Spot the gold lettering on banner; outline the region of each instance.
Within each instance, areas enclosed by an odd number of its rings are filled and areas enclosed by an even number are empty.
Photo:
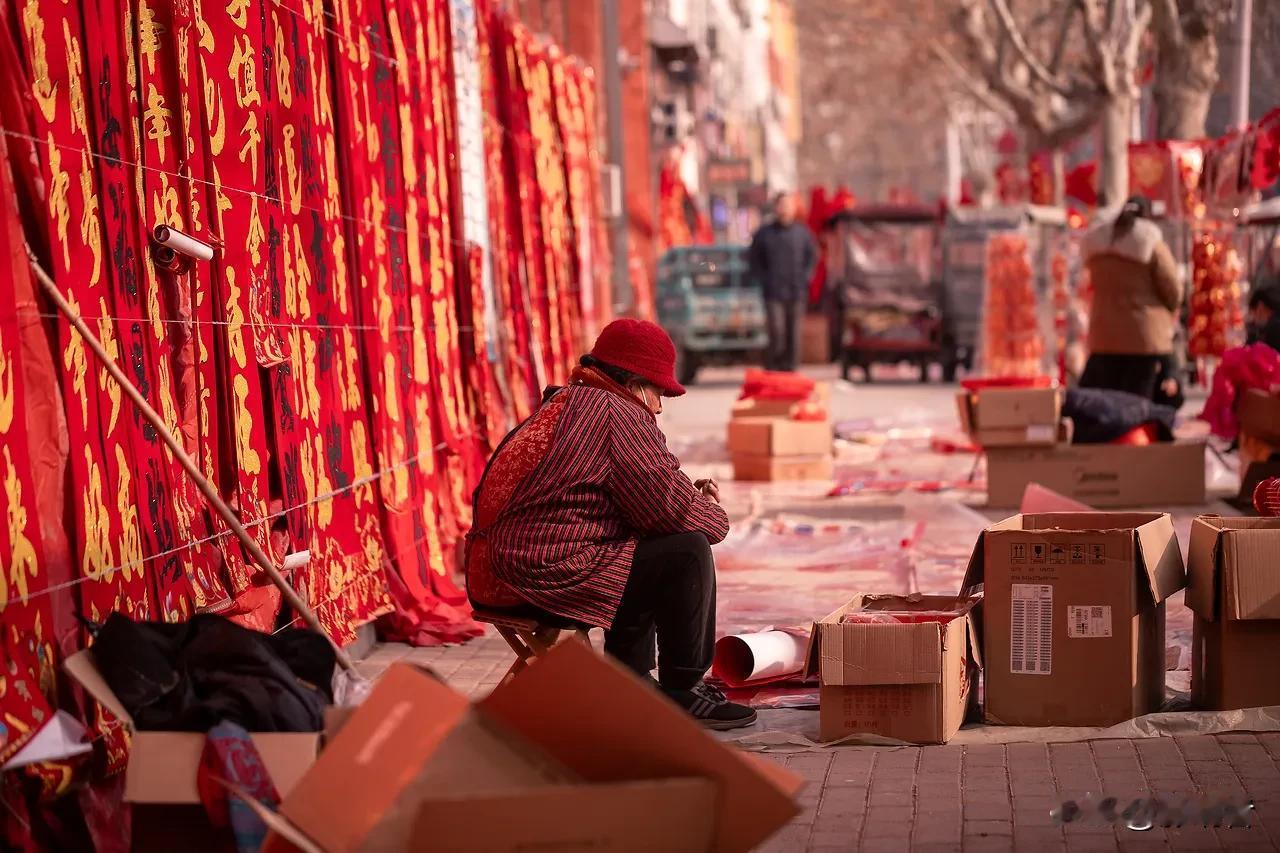
[[[383,376],[383,394],[386,406],[387,418],[393,422],[397,422],[401,420],[398,397],[396,373],[396,360],[392,353],[388,352],[384,355]]]
[[[95,287],[100,281],[102,265],[102,239],[98,220],[99,202],[94,187],[94,173],[90,166],[87,152],[81,151],[80,187],[82,200],[82,211],[79,225],[81,238],[93,257],[93,264],[88,281],[89,288]]]
[[[301,238],[298,224],[294,222],[293,227],[293,245],[295,254],[291,265],[296,277],[297,301],[297,317],[310,318],[312,314],[312,308],[309,299],[309,294],[313,284],[311,268],[305,253],[304,245]],[[314,338],[313,334],[307,337]]]
[[[360,386],[357,380],[357,369],[356,365],[357,353],[357,348],[350,330],[343,329],[344,345],[344,358],[345,372],[343,384],[345,395],[345,411],[353,412],[358,410],[360,406]]]
[[[229,292],[225,306],[225,311],[227,319],[227,338],[230,351],[237,365],[242,369],[248,366],[243,333],[244,313],[240,303],[242,290],[237,284],[236,268],[228,266],[224,270],[226,284]]]
[[[105,298],[100,296],[98,324],[99,339],[113,362],[120,364],[120,350],[113,326],[109,317],[110,311]],[[122,392],[120,386],[112,380],[106,368],[102,366],[98,372],[98,383],[101,390],[106,393],[111,402],[111,410],[105,434],[110,435],[114,433],[122,402]]]
[[[160,186],[153,195],[153,212],[156,222],[168,225],[172,227],[180,227],[182,223],[181,208],[181,201],[176,187],[170,185],[167,174],[160,173]]]
[[[285,188],[288,198],[290,212],[294,216],[298,216],[301,210],[302,192],[302,184],[301,175],[297,165],[297,154],[295,149],[296,129],[292,124],[287,124],[282,127],[282,132],[285,166]]]
[[[261,263],[261,247],[266,239],[265,229],[259,212],[258,197],[256,194],[251,196],[250,215],[248,231],[246,241],[246,247],[250,254],[252,262],[255,266]]]
[[[62,150],[55,143],[51,132],[48,137],[50,181],[48,200],[50,214],[56,224],[60,244],[61,242],[65,269],[70,267],[69,245],[67,241],[67,227],[70,217],[70,213],[67,198],[70,181],[69,175],[62,167]]]
[[[317,434],[313,436],[313,443],[315,459],[315,489],[314,496],[330,495],[333,491],[333,486],[327,468],[322,436]],[[320,501],[316,506],[316,524],[322,528],[328,527],[332,520],[334,511],[332,498]]]
[[[296,238],[297,230],[296,225],[292,231],[287,226],[281,229],[280,235],[283,261],[283,277],[284,281],[283,296],[284,315],[291,319],[298,317],[297,284],[297,274],[294,266],[293,243]],[[297,331],[297,328],[291,330],[291,334]]]
[[[372,475],[372,467],[368,449],[368,442],[365,422],[363,418],[352,420],[349,431],[351,439],[351,445],[353,464],[353,480],[364,480]]]
[[[217,233],[221,234],[225,233],[224,220],[223,214],[227,211],[231,210],[233,206],[228,196],[222,191],[222,183],[220,177],[220,171],[215,164],[213,170],[214,176],[213,180],[216,209],[215,211],[218,225]]]
[[[117,442],[114,449],[119,476],[117,495],[117,509],[122,525],[118,555],[125,581],[143,577],[143,552],[138,525],[138,509],[131,490],[130,463],[121,445]]]
[[[44,31],[45,25],[40,13],[38,0],[27,0],[22,13],[22,23],[32,50],[32,66],[31,70],[33,94],[41,112],[47,122],[52,122],[55,118],[57,102],[57,85],[51,80]]]
[[[160,164],[164,164],[166,159],[166,146],[165,142],[172,134],[170,127],[171,111],[167,108],[165,100],[154,85],[149,83],[147,87],[147,106],[143,114],[143,119],[148,140],[156,141]]]
[[[256,475],[261,472],[261,460],[252,445],[253,429],[254,422],[248,407],[249,386],[246,378],[242,375],[236,375],[233,380],[233,392],[236,408],[234,415],[236,427],[236,441],[237,455],[241,469],[245,474]]]
[[[420,294],[414,293],[410,301],[414,331],[412,338],[414,354],[414,379],[420,383],[430,383],[430,372],[426,342],[430,337],[426,331],[425,318]]]
[[[145,2],[139,2],[138,29],[139,49],[145,59],[148,71],[151,75],[156,72],[156,55],[160,49],[161,37],[166,33],[166,28],[157,22],[154,10]]]
[[[235,91],[237,105],[243,109],[256,105],[261,105],[262,101],[257,82],[257,67],[249,36],[247,34],[238,39],[232,38],[233,50],[228,69]]]
[[[163,420],[170,433],[174,435],[179,435],[178,422],[175,401],[171,392],[172,385],[170,377],[170,370],[166,359],[162,358],[157,360],[160,387],[159,392]],[[167,459],[172,459],[172,452],[168,445],[162,442],[162,447]],[[158,341],[162,336],[162,324],[156,323],[154,327]]]
[[[126,5],[123,32],[125,36],[124,40],[125,48],[125,63],[126,81],[131,102],[136,103],[136,94],[138,86],[136,63],[133,34],[134,30],[132,8]]]
[[[82,559],[82,572],[84,577],[92,581],[102,580],[106,569],[113,564],[109,523],[103,498],[102,478],[100,469],[93,457],[91,447],[86,443],[84,450],[87,472],[87,485],[83,501],[84,534],[85,544]]]
[[[0,338],[0,433],[6,433],[10,430],[14,418],[15,406],[15,367],[10,358],[2,338]]]
[[[82,84],[83,68],[81,50],[79,40],[72,36],[68,22],[64,18],[63,23],[64,42],[66,47],[69,95],[69,103],[72,122],[72,129],[83,135],[87,134],[87,118],[84,93]]]
[[[289,46],[286,42],[283,28],[277,18],[275,30],[276,42],[274,57],[276,64],[277,95],[280,103],[287,108],[292,106],[292,88],[291,71],[292,67],[289,57]]]
[[[320,412],[320,396],[317,383],[317,372],[316,368],[317,354],[317,345],[313,335],[302,335],[303,361],[301,371],[303,375],[301,416],[318,424]]]
[[[251,159],[251,168],[252,180],[256,185],[258,173],[258,150],[262,138],[258,128],[258,119],[256,113],[250,113],[241,129],[241,137],[243,143],[238,153],[239,160],[242,164]]]
[[[225,145],[226,135],[226,117],[221,95],[214,81],[209,77],[203,57],[200,64],[204,81],[204,98],[207,128],[209,133],[210,154],[215,156],[220,155]]]
[[[234,24],[243,30],[247,27],[248,19],[248,14],[252,0],[230,0],[225,8],[228,15]]]
[[[380,271],[377,306],[377,322],[380,336],[384,344],[390,344],[393,307],[385,286],[385,272]]]
[[[88,417],[86,385],[87,363],[83,339],[75,329],[68,325],[67,342],[63,355],[63,366],[70,374],[72,388],[76,393],[81,405],[82,425],[87,428]],[[68,295],[67,300],[78,315],[81,309],[74,297]]]
[[[38,567],[33,543],[27,536],[28,512],[23,503],[22,483],[18,476],[8,445],[1,448],[6,469],[4,479],[7,502],[7,516],[9,540],[11,544],[11,551],[8,562],[9,581],[13,586],[15,600],[22,601],[26,599],[28,591],[28,580],[36,577]],[[4,609],[9,597],[4,577],[0,573],[0,610]]]

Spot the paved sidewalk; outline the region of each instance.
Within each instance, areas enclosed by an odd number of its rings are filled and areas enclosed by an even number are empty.
[[[764,848],[768,851],[957,851],[977,853],[1033,849],[1036,853],[1114,851],[1259,851],[1280,849],[1280,734],[1245,734],[1083,743],[920,747],[844,747],[786,756],[767,756],[799,773],[808,782],[800,801],[804,811]],[[1084,800],[1085,795],[1117,797],[1119,811],[1135,798],[1158,798],[1174,806],[1188,798],[1255,803],[1250,829],[1156,828],[1146,832],[1082,823],[1056,827],[1049,811],[1068,799]],[[514,658],[500,638],[493,634],[461,647],[417,649],[399,645],[380,645],[360,665],[365,674],[375,678],[397,659],[429,666],[459,690],[473,696],[485,695],[497,682]]]

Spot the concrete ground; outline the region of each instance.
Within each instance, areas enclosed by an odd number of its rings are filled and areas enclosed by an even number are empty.
[[[1122,741],[929,747],[846,747],[767,757],[793,769],[808,782],[800,800],[803,811],[764,848],[771,851],[880,850],[1049,851],[1280,850],[1280,734],[1243,734]],[[884,510],[884,506],[854,499],[826,500],[823,486],[746,487],[730,483],[721,445],[728,410],[742,378],[739,371],[711,371],[686,398],[670,402],[661,424],[691,476],[717,476],[731,518],[780,512],[810,512],[854,520]],[[1135,798],[1158,798],[1173,805],[1186,798],[1255,802],[1251,827],[1131,830],[1121,826],[1077,822],[1058,827],[1049,813],[1064,801],[1089,795],[1117,797],[1120,811]],[[375,648],[360,667],[373,678],[398,659],[429,666],[463,693],[482,696],[499,681],[513,658],[503,641],[493,633],[463,646],[420,649],[388,644]],[[832,408],[835,419],[883,418],[902,423],[952,417],[954,388],[908,381],[836,387]],[[722,572],[721,593],[731,598],[740,575]]]

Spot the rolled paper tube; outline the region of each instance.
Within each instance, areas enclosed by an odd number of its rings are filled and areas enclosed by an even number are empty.
[[[302,567],[309,563],[310,557],[309,549],[297,552],[291,553],[284,558],[282,565],[282,571],[286,572],[290,572]]]
[[[716,643],[712,669],[716,677],[732,688],[780,680],[800,674],[804,667],[808,641],[808,634],[793,634],[777,630],[755,633],[725,636]]]
[[[210,261],[213,257],[213,248],[209,245],[169,227],[162,225],[157,225],[154,230],[153,235],[156,242],[177,252],[188,257],[204,261]]]

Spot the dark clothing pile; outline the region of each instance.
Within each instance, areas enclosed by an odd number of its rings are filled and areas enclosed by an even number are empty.
[[[98,670],[132,717],[137,729],[206,732],[224,720],[256,732],[309,732],[323,729],[323,709],[332,702],[332,681],[337,657],[327,638],[311,630],[289,629],[272,636],[246,629],[220,616],[201,614],[184,623],[135,622],[115,612],[104,623],[92,647]]]
[[[764,299],[773,302],[801,303],[807,300],[809,293],[809,284],[817,265],[818,255],[815,241],[807,226],[798,222],[787,225],[775,221],[762,226],[755,234],[749,250],[749,265],[751,278],[762,286]]]
[[[1153,425],[1160,441],[1172,441],[1176,412],[1174,408],[1155,403],[1149,398],[1122,391],[1094,388],[1073,388],[1067,390],[1063,413],[1064,417],[1071,418],[1074,424],[1074,444],[1096,444],[1112,442],[1143,426]]]

